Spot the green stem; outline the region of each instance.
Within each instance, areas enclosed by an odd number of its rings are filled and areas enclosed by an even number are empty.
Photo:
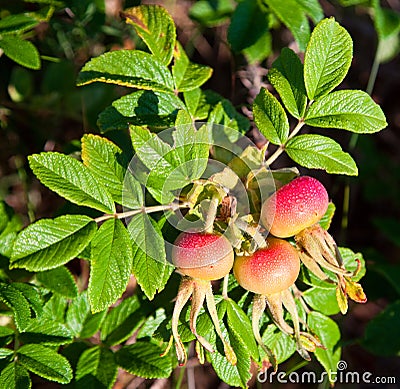
[[[186,366],[184,366],[180,368],[179,375],[175,385],[175,389],[181,389],[182,385],[182,382],[185,374],[186,368]]]
[[[272,164],[283,152],[288,141],[289,140],[293,138],[301,129],[304,125],[305,124],[303,119],[300,119],[299,121],[293,130],[284,144],[280,145],[278,149],[267,159],[266,164],[268,166]]]
[[[118,219],[122,219],[122,218],[134,216],[141,213],[152,213],[164,211],[175,211],[182,208],[189,208],[189,204],[185,203],[180,204],[176,204],[172,203],[174,204],[161,205],[146,207],[142,207],[142,208],[122,213],[108,214],[101,216],[93,220],[97,223],[102,222],[106,220],[114,218]]]

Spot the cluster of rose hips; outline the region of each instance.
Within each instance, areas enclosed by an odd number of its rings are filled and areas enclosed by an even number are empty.
[[[172,331],[179,363],[183,365],[186,361],[186,352],[178,332],[179,315],[191,296],[192,304],[190,315],[190,328],[200,344],[208,351],[213,352],[213,346],[203,337],[196,332],[196,320],[205,299],[216,330],[223,343],[226,357],[231,364],[236,364],[236,356],[228,341],[223,339],[211,285],[211,281],[227,277],[233,266],[233,273],[240,286],[249,291],[255,293],[252,312],[252,325],[255,338],[266,354],[266,363],[277,369],[276,359],[273,352],[262,341],[259,330],[259,321],[266,307],[268,307],[274,322],[281,331],[294,337],[299,354],[305,359],[310,360],[308,352],[313,352],[318,347],[323,347],[319,340],[310,333],[300,331],[300,322],[294,295],[294,284],[300,272],[300,261],[316,276],[322,280],[336,283],[337,299],[342,313],[347,312],[347,296],[358,302],[366,302],[366,297],[360,285],[351,280],[355,273],[346,270],[336,244],[331,236],[318,223],[327,211],[329,202],[327,191],[319,181],[311,177],[303,176],[295,179],[280,188],[263,203],[259,220],[268,232],[274,236],[267,239],[264,246],[251,253],[237,253],[235,258],[233,249],[228,239],[215,233],[183,232],[178,237],[172,252],[172,262],[183,276],[175,304],[172,320]],[[292,319],[293,329],[284,319],[284,308],[289,312]]]

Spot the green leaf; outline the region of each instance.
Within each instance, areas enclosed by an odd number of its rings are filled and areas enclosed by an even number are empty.
[[[30,225],[19,234],[15,244],[10,263],[12,268],[24,268],[30,271],[42,271],[59,267],[77,256],[86,246],[92,238],[96,230],[96,224],[91,218],[81,215],[65,215],[54,219],[42,219],[35,223]]]
[[[251,63],[262,60],[268,56],[271,50],[271,39],[269,31],[269,14],[263,9],[261,9],[258,2],[251,0],[245,0],[240,2],[232,16],[231,22],[228,29],[228,41],[233,51],[238,53],[243,52]]]
[[[147,337],[152,337],[153,335],[160,325],[162,323],[167,319],[164,308],[159,308],[154,312],[153,316],[150,316],[146,318],[146,320],[143,325],[140,329],[138,333],[136,338],[139,339]]]
[[[176,38],[175,23],[165,8],[157,5],[149,5],[147,4],[123,10],[122,16],[126,18],[126,23],[133,25],[137,33],[143,40],[156,58],[165,65],[167,65],[171,62]]]
[[[18,362],[26,368],[36,374],[46,379],[64,384],[70,382],[73,376],[71,367],[67,359],[59,354],[54,350],[38,344],[26,344],[18,349],[17,354]]]
[[[227,19],[233,12],[235,10],[235,6],[232,0],[199,0],[190,7],[189,14],[190,18],[196,21],[205,26],[209,27],[213,27],[224,23]]]
[[[352,277],[352,281],[358,281],[365,275],[366,271],[365,265],[365,261],[361,253],[354,253],[351,249],[343,247],[338,247],[339,251],[343,261],[344,266],[348,271],[353,272],[359,267],[358,262],[360,262],[361,267],[357,275]]]
[[[40,23],[39,21],[31,17],[24,14],[16,14],[12,15],[8,15],[0,20],[0,35],[10,34],[21,33],[28,30],[33,28]]]
[[[150,300],[159,292],[164,288],[166,281],[163,276],[167,269],[171,265],[167,262],[164,241],[160,228],[153,221],[148,215],[141,213],[133,217],[128,225],[128,230],[130,234],[133,246],[133,260],[132,269],[138,283],[143,291]]]
[[[105,310],[100,312],[93,314],[89,312],[84,321],[82,329],[80,333],[80,338],[82,339],[86,339],[91,337],[96,334],[99,330],[106,316],[107,312],[107,310]]]
[[[29,326],[20,334],[20,338],[22,342],[27,343],[39,343],[43,345],[61,345],[73,342],[73,335],[71,331],[63,324],[50,320],[46,317],[44,318],[40,317],[40,318],[32,320]]]
[[[303,7],[295,0],[286,0],[283,2],[279,0],[265,0],[265,2],[277,16],[287,27],[292,33],[298,44],[301,51],[305,50],[307,43],[310,37],[310,32],[309,23],[305,14]]]
[[[249,318],[237,304],[233,300],[229,299],[227,301],[227,321],[229,329],[235,331],[236,335],[239,335],[248,351],[254,360],[258,360],[259,357],[258,352],[258,348],[256,343],[254,337],[251,324]]]
[[[41,316],[43,309],[43,305],[44,303],[42,297],[41,290],[34,285],[28,283],[18,282],[14,282],[11,286],[21,292],[37,316]]]
[[[174,85],[172,75],[166,66],[155,58],[150,54],[136,50],[121,50],[117,51],[111,51],[93,59],[85,64],[78,76],[77,85],[80,86],[96,82],[110,83],[133,88],[158,91],[174,91]]]
[[[274,353],[277,359],[277,363],[281,363],[288,359],[291,355],[295,353],[296,349],[296,344],[293,338],[279,330],[275,325],[271,324],[272,325],[268,325],[262,336],[263,341]],[[260,349],[260,353],[265,354],[263,350]]]
[[[207,95],[207,91],[203,91],[199,88],[183,93],[183,95],[186,107],[191,116],[193,120],[203,120],[207,118],[210,110],[211,109],[211,105]]]
[[[3,230],[0,234],[0,254],[8,258],[11,257],[13,246],[17,237],[17,232],[21,231],[22,225],[21,218],[17,215],[11,215],[8,220]]]
[[[374,12],[373,17],[375,28],[378,34],[379,41],[384,41],[390,37],[398,34],[400,29],[400,14],[397,12],[388,8],[382,8],[379,0],[373,0],[372,5]]]
[[[8,344],[13,340],[14,336],[14,330],[10,328],[4,326],[0,326],[0,346],[2,347]]]
[[[172,67],[172,72],[175,84],[176,90],[180,92],[189,91],[197,88],[204,84],[212,75],[212,69],[208,66],[192,63],[187,56],[184,50],[178,41],[177,41],[174,53],[174,64]]]
[[[8,57],[19,64],[28,68],[36,70],[40,69],[41,65],[40,56],[38,51],[36,47],[29,41],[24,40],[19,37],[15,36],[3,36],[0,40],[0,47]]]
[[[130,373],[147,379],[160,378],[168,378],[172,372],[172,359],[170,354],[163,357],[159,357],[164,351],[162,348],[152,343],[140,341],[127,346],[123,346],[116,354],[116,359],[119,366]]]
[[[14,351],[10,349],[6,348],[0,348],[0,360],[6,359],[10,359],[10,357],[14,355]]]
[[[340,145],[330,138],[314,134],[296,135],[285,144],[285,150],[289,157],[300,165],[309,168],[322,169],[331,174],[335,174],[358,175],[358,170],[355,162],[349,154],[343,151]]]
[[[127,129],[129,124],[138,125],[147,125],[160,127],[173,125],[179,110],[185,108],[182,102],[173,92],[144,91],[137,91],[115,100],[107,113],[107,110],[102,113],[99,118],[100,123],[103,127],[105,116],[110,114],[112,109],[116,110],[118,114],[124,118]]]
[[[262,88],[260,92],[254,101],[253,108],[254,120],[261,133],[272,143],[276,145],[282,145],[287,139],[289,131],[289,123],[285,112],[283,108],[276,98],[266,89]]]
[[[303,117],[306,109],[307,99],[303,75],[303,66],[298,56],[289,48],[283,48],[280,55],[271,68],[268,73],[268,78],[271,83],[279,94],[286,108],[294,117],[299,119]]]
[[[88,290],[90,303],[92,312],[98,312],[108,307],[118,299],[126,289],[131,274],[132,252],[131,240],[128,232],[122,222],[118,219],[112,219],[104,222],[99,229],[93,239],[91,244],[92,250],[92,255],[90,275]]]
[[[311,105],[306,115],[305,122],[308,125],[325,128],[337,128],[346,130],[357,133],[373,133],[379,131],[387,126],[385,116],[381,109],[366,92],[355,90],[340,90],[323,97]]]
[[[107,315],[101,327],[101,340],[105,343],[111,346],[121,343],[130,337],[135,330],[142,324],[145,318],[144,314],[144,310],[139,301],[136,295],[129,298],[124,299],[119,305],[111,309],[111,310]]]
[[[323,10],[318,0],[296,0],[296,1],[300,6],[309,16],[315,24],[317,23],[323,18],[324,14]]]
[[[329,372],[336,372],[338,363],[340,360],[341,352],[341,348],[338,344],[340,337],[340,331],[338,325],[330,318],[318,312],[311,312],[307,318],[307,323],[312,331],[316,334],[321,342],[327,349],[317,348],[314,354],[317,359],[328,373],[328,378],[334,377],[334,375],[329,374]]]
[[[68,298],[73,298],[77,297],[78,293],[78,289],[76,284],[74,278],[69,270],[66,267],[62,266],[54,269],[42,272],[38,272],[36,275],[36,279],[46,288],[54,293],[59,294]]]
[[[378,315],[371,320],[367,325],[362,343],[365,348],[374,354],[384,356],[398,356],[400,352],[400,341],[399,337],[395,335],[398,330],[400,322],[400,301],[396,301],[389,305]]]
[[[303,297],[307,304],[313,309],[326,315],[332,315],[336,314],[340,312],[336,297],[336,290],[332,288],[333,289],[325,289],[313,287],[303,292]]]
[[[350,66],[352,58],[352,40],[347,31],[332,18],[322,20],[315,28],[312,34],[306,50],[304,62],[304,78],[307,94],[310,100],[317,100],[326,95],[342,82],[346,75]]]
[[[3,283],[0,283],[0,300],[12,310],[14,314],[14,320],[18,330],[22,331],[28,326],[31,319],[31,314],[28,302],[21,292],[15,288],[11,285]]]
[[[49,320],[53,320],[59,322],[63,324],[65,321],[65,312],[67,305],[67,299],[59,295],[55,294],[48,301],[43,308],[43,313],[41,317],[44,318],[48,318]]]
[[[30,377],[28,371],[24,367],[14,361],[13,363],[9,364],[6,368],[2,370],[0,377],[0,387],[10,389],[30,389],[32,385]]]
[[[123,185],[125,173],[125,169],[122,165],[123,161],[123,157],[122,150],[108,139],[92,134],[85,134],[81,140],[82,146],[82,160],[84,165],[87,166],[96,179],[104,185],[112,196],[113,200],[121,204],[122,200]]]
[[[45,152],[40,154],[35,154],[28,157],[30,166],[34,173],[43,184],[61,196],[76,204],[94,208],[106,213],[115,213],[115,205],[110,195],[103,185],[99,183],[87,167],[77,160],[69,156],[54,152]]]
[[[100,346],[95,346],[84,351],[81,355],[78,362],[75,375],[76,385],[83,388],[112,388],[117,376],[117,365],[115,361],[114,354],[111,350]]]
[[[66,317],[66,323],[74,335],[74,336],[78,337],[82,331],[85,321],[85,320],[90,313],[90,306],[88,297],[86,291],[81,293],[78,297],[73,300],[69,305]]]
[[[319,223],[323,229],[328,230],[331,224],[336,208],[336,207],[333,202],[329,202],[327,210],[324,215],[320,220]]]

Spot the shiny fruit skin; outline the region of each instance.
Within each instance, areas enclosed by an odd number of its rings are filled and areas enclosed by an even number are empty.
[[[179,235],[174,244],[172,251],[172,263],[176,266],[178,271],[182,274],[190,277],[208,281],[220,279],[229,273],[232,268],[234,260],[234,255],[232,247],[228,239],[221,235],[205,233],[190,233],[184,232]]]
[[[300,267],[300,260],[296,249],[288,242],[284,240],[270,237],[267,241],[268,247],[259,249],[249,256],[238,256],[235,261],[233,271],[236,279],[243,288],[257,294],[265,295],[269,295],[280,292],[289,288],[295,281],[299,275]]]
[[[262,207],[260,219],[263,225],[276,237],[285,238],[293,236],[318,222],[326,212],[329,202],[328,194],[324,186],[317,179],[307,176],[302,176],[293,180],[279,189],[265,201]]]

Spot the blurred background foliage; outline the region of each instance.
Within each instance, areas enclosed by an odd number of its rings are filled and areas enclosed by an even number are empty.
[[[400,323],[400,141],[400,85],[399,58],[400,0],[281,1],[231,0],[171,0],[158,3],[166,7],[176,21],[178,37],[193,61],[211,66],[215,72],[205,86],[231,100],[235,106],[252,120],[251,105],[261,86],[267,86],[266,72],[283,47],[288,46],[298,52],[305,48],[309,23],[315,23],[324,16],[334,16],[350,33],[354,42],[354,60],[343,87],[366,90],[383,108],[389,124],[387,129],[376,135],[357,137],[343,132],[327,131],[346,149],[351,151],[359,166],[359,178],[332,177],[313,171],[326,185],[338,210],[331,230],[338,241],[365,255],[368,271],[364,283],[369,303],[352,307],[350,315],[335,317],[343,331],[344,359],[352,371],[370,371],[376,376],[396,376],[400,370],[400,338],[397,334]],[[70,153],[79,152],[79,140],[85,132],[99,132],[96,122],[99,113],[124,92],[123,88],[101,84],[95,84],[78,89],[75,85],[77,75],[84,62],[109,50],[145,48],[133,30],[120,19],[119,12],[125,8],[140,4],[140,0],[20,0],[0,1],[0,195],[18,216],[10,218],[0,235],[0,246],[10,232],[38,218],[53,216],[62,208],[73,212],[73,206],[65,203],[33,179],[26,160],[27,155],[45,150],[60,151]],[[206,367],[197,369],[196,378],[199,387],[214,387],[215,378]],[[125,131],[111,131],[106,135],[117,143],[130,142]],[[259,146],[265,141],[253,126],[248,134]],[[301,13],[288,12],[292,3],[301,8]],[[281,159],[281,166],[288,166],[289,161]]]

